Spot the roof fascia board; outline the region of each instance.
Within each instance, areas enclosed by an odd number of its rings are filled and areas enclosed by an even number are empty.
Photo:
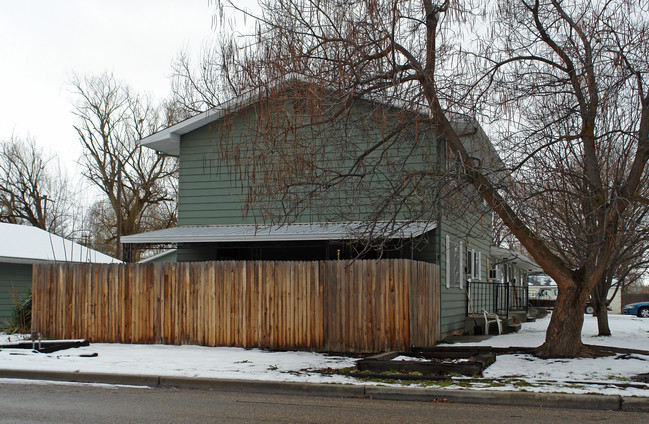
[[[139,141],[140,145],[174,156],[178,156],[180,151],[180,144],[181,136],[199,128],[209,124],[219,119],[253,104],[261,98],[260,90],[254,90],[238,97],[233,98],[213,108],[182,121],[167,128],[144,138]]]
[[[0,263],[21,264],[31,265],[40,264],[70,263],[79,264],[87,263],[94,264],[102,264],[100,265],[109,264],[118,264],[122,262],[106,263],[98,263],[86,261],[68,260],[55,260],[37,259],[27,258],[5,257],[0,257]]]

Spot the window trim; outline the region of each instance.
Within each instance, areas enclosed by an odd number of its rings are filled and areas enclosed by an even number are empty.
[[[459,250],[460,254],[458,255],[459,257],[459,288],[461,291],[464,287],[464,279],[466,278],[466,274],[464,272],[464,268],[463,259],[464,255],[462,253],[464,250],[464,242],[460,240],[459,246]]]

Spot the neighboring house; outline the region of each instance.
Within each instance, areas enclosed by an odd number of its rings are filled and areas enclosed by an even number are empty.
[[[491,279],[503,284],[507,283],[517,285],[528,285],[530,275],[539,273],[542,269],[531,259],[519,252],[513,250],[495,246],[491,246],[490,250],[489,267],[497,272],[492,272]]]
[[[441,285],[441,335],[463,332],[467,298],[465,291],[467,278],[486,279],[488,270],[487,259],[490,255],[491,214],[477,196],[448,195],[414,218],[407,213],[377,217],[372,213],[373,199],[378,202],[385,187],[384,180],[372,181],[361,192],[357,189],[342,207],[359,213],[353,221],[322,208],[288,219],[286,224],[276,225],[265,221],[263,214],[245,207],[247,187],[241,176],[223,159],[224,147],[243,148],[254,138],[255,120],[264,114],[264,99],[248,96],[195,116],[141,140],[141,145],[179,158],[178,227],[122,237],[122,242],[127,248],[174,248],[177,261],[231,260],[334,260],[354,257],[359,239],[365,238],[369,227],[373,238],[385,241],[380,251],[372,250],[364,254],[363,258],[407,258],[439,264]],[[430,167],[439,170],[448,169],[452,157],[442,137],[435,136],[428,125],[417,137],[427,141],[418,145],[410,139],[390,147],[396,156],[408,150],[411,167]],[[390,107],[358,99],[347,113],[351,116],[359,116],[353,129],[325,128],[316,136],[326,137],[344,130],[351,146],[358,144],[367,146],[382,136],[382,130],[370,116],[365,123],[362,118],[370,109],[380,114]],[[498,157],[483,131],[474,120],[459,117],[454,123],[472,157],[484,166],[501,166]],[[391,173],[388,163],[385,168],[388,181]],[[290,98],[285,109],[293,111]],[[290,113],[281,119],[292,119]]]
[[[4,326],[5,321],[9,318],[14,304],[14,300],[24,297],[32,285],[32,264],[59,262],[92,263],[118,263],[118,260],[43,230],[35,227],[4,223],[0,223],[0,286],[0,328]]]

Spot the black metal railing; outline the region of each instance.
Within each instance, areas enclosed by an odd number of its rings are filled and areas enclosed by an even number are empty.
[[[523,284],[505,283],[498,283],[473,280],[475,281],[467,281],[466,290],[468,302],[467,303],[467,315],[472,314],[481,314],[483,309],[490,313],[494,313],[508,318],[511,311],[528,311],[528,291],[527,286]]]

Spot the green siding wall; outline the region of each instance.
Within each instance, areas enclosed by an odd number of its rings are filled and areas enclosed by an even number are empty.
[[[421,198],[426,198],[426,190],[430,191],[433,178],[422,172],[412,178],[411,184],[417,184],[419,192],[415,189],[406,198],[388,199],[396,184],[402,183],[407,171],[433,171],[439,164],[437,139],[429,132],[420,132],[417,126],[405,131],[397,142],[372,150],[355,170],[354,176],[328,189],[315,189],[314,184],[300,184],[306,181],[329,181],[337,171],[347,172],[361,152],[369,151],[395,126],[389,124],[377,125],[376,118],[384,112],[361,102],[346,115],[353,117],[337,124],[307,126],[304,130],[275,134],[276,139],[272,149],[263,140],[269,136],[260,132],[254,124],[263,113],[253,107],[182,136],[180,146],[179,173],[179,225],[194,225],[260,223],[268,222],[273,213],[285,217],[285,206],[292,206],[294,202],[288,201],[282,206],[283,196],[302,196],[311,189],[316,193],[306,202],[302,202],[298,212],[289,212],[288,222],[347,222],[353,220],[388,219],[397,214],[401,218],[434,219],[433,204],[422,204]],[[281,175],[293,175],[291,188],[286,191],[270,190],[249,208],[245,206],[250,184],[262,192],[268,184],[265,178],[263,161],[282,164]],[[308,118],[291,116],[290,113],[276,120],[294,123]],[[388,114],[387,120],[398,121],[404,117]],[[238,151],[236,160],[229,156],[231,151]],[[257,163],[255,172],[246,164]],[[289,159],[301,155],[302,159],[295,161]],[[407,185],[402,191],[410,191]]]
[[[0,263],[0,328],[4,328],[6,321],[11,315],[11,311],[14,305],[14,299],[16,295],[20,300],[28,291],[32,285],[32,265],[24,264]]]
[[[464,330],[464,323],[467,310],[466,279],[466,275],[462,272],[461,280],[463,281],[462,288],[456,287],[447,288],[446,282],[447,276],[447,251],[446,240],[447,236],[454,242],[462,242],[465,249],[468,247],[482,253],[481,270],[482,280],[486,280],[488,271],[486,263],[489,256],[491,240],[491,214],[485,210],[481,212],[464,209],[465,213],[462,216],[448,213],[440,220],[440,246],[441,302],[442,306],[441,315],[441,330],[442,336]],[[477,209],[481,209],[481,202],[477,199],[473,203],[477,204]],[[465,261],[465,252],[461,252]]]
[[[219,163],[216,142],[210,128],[206,126],[182,137],[179,164],[179,198],[178,221],[179,225],[199,225],[251,223],[250,219],[242,216],[242,206],[245,199],[241,183],[231,178],[224,164]]]

